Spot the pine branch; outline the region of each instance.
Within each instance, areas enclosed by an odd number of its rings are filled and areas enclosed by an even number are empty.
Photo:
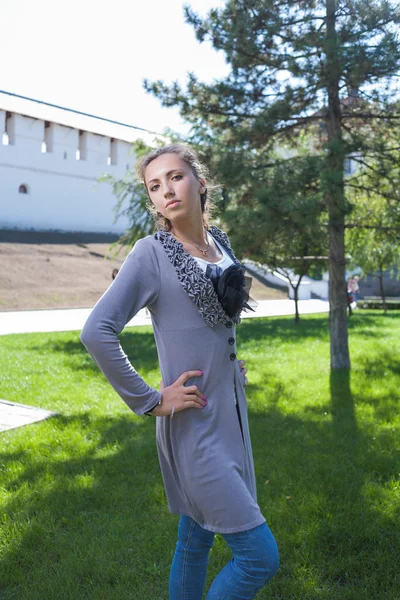
[[[207,113],[211,115],[215,115],[229,118],[230,117],[241,119],[253,120],[259,118],[261,114],[252,114],[243,112],[219,110],[216,106],[208,106],[207,109]],[[284,130],[299,126],[308,122],[317,121],[321,120],[321,116],[312,115],[307,116],[289,117],[288,118],[282,117],[281,120],[285,122],[288,121],[294,121],[294,123],[290,123],[286,126],[278,129],[277,132],[286,131]],[[203,103],[203,110],[206,106]]]
[[[313,16],[313,17],[310,16],[300,19],[281,23],[282,28],[285,28],[292,27],[299,24],[305,23],[309,23],[315,21],[322,21],[324,24],[326,21],[326,17]]]
[[[345,186],[364,191],[371,193],[380,195],[380,196],[389,200],[393,200],[397,202],[399,202],[399,198],[391,195],[379,190],[365,186],[361,185],[358,185],[350,183],[346,183]]]
[[[346,113],[342,113],[342,118],[351,118],[372,119],[380,119],[395,120],[400,119],[400,115],[382,115],[371,113],[352,113],[354,114]]]
[[[304,54],[296,55],[286,53],[284,54],[269,52],[268,51],[268,56],[271,57],[276,58],[281,61],[290,60],[297,60],[314,56],[320,57],[322,53],[318,50],[314,52],[309,52]]]
[[[400,231],[400,227],[392,226],[369,225],[367,225],[354,223],[350,223],[345,225],[345,228],[356,228],[373,230],[392,231]]]
[[[377,156],[391,155],[392,153],[400,151],[400,146],[396,147],[394,147],[389,150],[381,149],[377,150],[375,154],[368,154],[364,152],[363,153],[363,157],[368,158],[376,159]]]
[[[392,177],[391,177],[393,170],[393,165],[389,172],[382,164],[382,168],[376,168],[358,156],[352,156],[351,159],[365,167],[369,172],[364,174],[367,176],[370,181],[373,181],[372,176],[373,175],[380,177],[382,180],[385,179],[393,184],[393,180],[397,183],[398,178],[398,174],[395,169]],[[378,193],[381,194],[381,192]]]
[[[353,156],[351,156],[351,160],[353,160],[359,164],[363,165],[365,167],[374,173],[379,175],[384,176],[384,173],[378,169],[375,168],[359,157]]]

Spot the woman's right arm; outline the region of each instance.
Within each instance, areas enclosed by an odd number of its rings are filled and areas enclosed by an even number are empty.
[[[161,393],[147,384],[134,368],[122,348],[118,338],[126,324],[141,309],[156,302],[160,287],[160,273],[156,257],[151,246],[145,239],[137,240],[135,245],[127,257],[115,279],[94,307],[88,318],[80,335],[80,339],[97,365],[104,374],[109,382],[124,401],[136,414],[141,415],[152,409],[161,400]]]

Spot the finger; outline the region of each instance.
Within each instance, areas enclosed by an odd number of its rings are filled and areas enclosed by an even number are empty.
[[[198,387],[196,385],[192,385],[190,386],[181,386],[185,389],[182,391],[189,393],[196,393],[198,391]]]
[[[188,394],[188,393],[192,394],[196,394],[199,398],[204,399],[205,399],[205,397],[200,391],[197,386],[193,385],[194,386],[183,386],[183,389],[184,393]]]
[[[202,375],[204,371],[198,370],[192,370],[184,372],[180,375],[176,381],[178,384],[183,385],[186,381],[192,377],[196,377]]]
[[[205,406],[207,403],[207,401],[202,398],[201,398],[198,396],[193,394],[189,394],[185,396],[185,400],[184,401],[185,403],[194,401],[202,406]]]
[[[192,408],[203,409],[204,407],[199,402],[195,401],[188,401],[186,402],[185,402],[182,410],[188,408]]]
[[[246,368],[245,368],[241,369],[242,376],[243,375],[245,375],[248,371],[248,369]]]
[[[242,359],[238,361],[239,364],[242,368],[246,362],[246,361]]]

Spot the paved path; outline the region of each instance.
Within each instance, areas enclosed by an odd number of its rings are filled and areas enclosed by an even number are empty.
[[[46,410],[30,406],[4,400],[0,400],[0,432],[31,424],[48,418],[55,415],[57,413]]]
[[[61,309],[0,312],[0,335],[20,333],[49,332],[81,330],[92,308],[81,308],[79,309]],[[243,318],[291,315],[295,314],[295,304],[293,300],[286,299],[282,300],[267,300],[259,302],[256,312],[242,313]],[[299,301],[299,308],[300,314],[308,314],[326,312],[330,311],[328,301],[313,299]],[[143,308],[126,326],[151,325],[151,319]]]

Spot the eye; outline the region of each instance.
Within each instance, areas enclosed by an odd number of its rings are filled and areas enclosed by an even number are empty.
[[[160,185],[157,184],[153,185],[150,189],[151,192],[157,191],[155,190],[158,189],[159,186]]]
[[[182,179],[184,177],[180,174],[176,174],[178,175],[174,175],[172,178],[173,180],[177,178],[178,178],[178,180]]]

